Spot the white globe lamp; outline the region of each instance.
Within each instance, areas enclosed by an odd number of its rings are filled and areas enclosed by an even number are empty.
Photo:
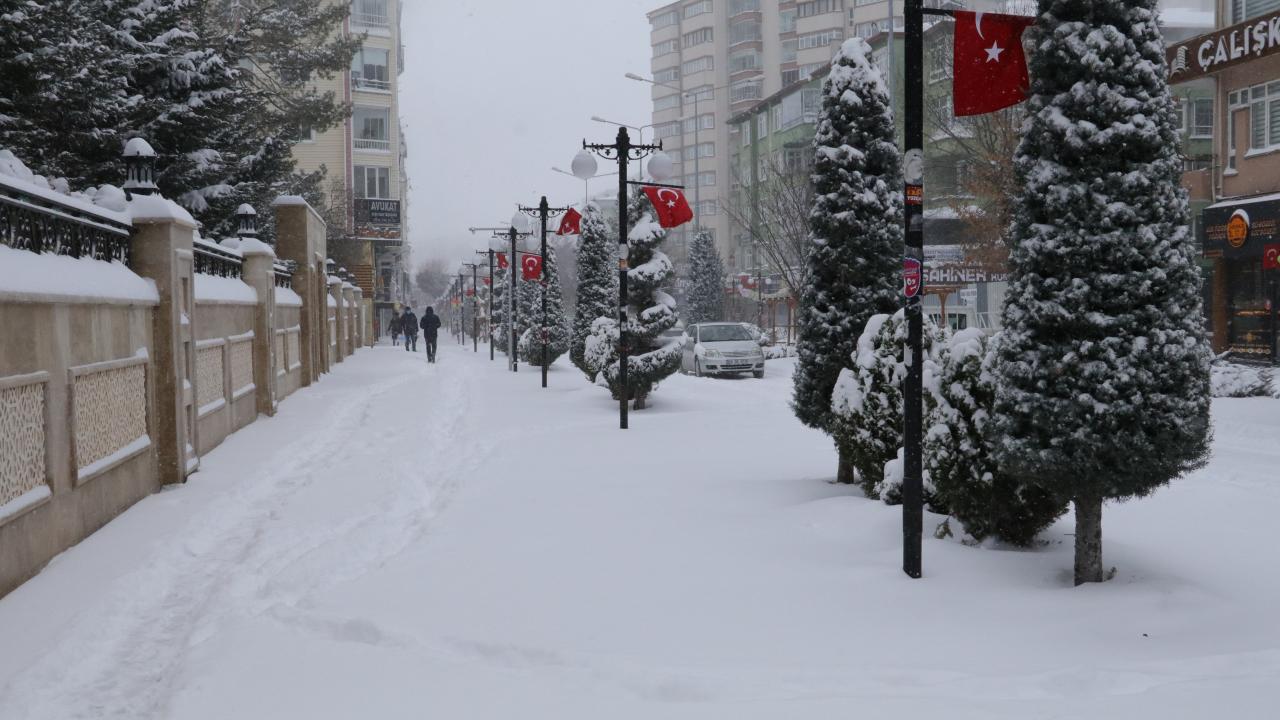
[[[598,170],[598,166],[595,157],[590,151],[583,149],[578,152],[573,159],[571,165],[572,174],[578,178],[585,181],[595,176]]]
[[[648,175],[656,182],[663,182],[672,176],[673,170],[673,162],[670,156],[664,152],[658,151],[652,155],[647,164]]]

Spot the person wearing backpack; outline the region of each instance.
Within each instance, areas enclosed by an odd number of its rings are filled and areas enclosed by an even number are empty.
[[[401,317],[401,329],[404,335],[406,351],[416,352],[416,348],[418,332],[418,319],[410,307],[406,307],[404,313]]]
[[[420,325],[423,331],[424,341],[429,362],[434,363],[436,358],[438,331],[441,325],[439,317],[434,313],[433,308],[429,306],[425,310],[420,322]]]

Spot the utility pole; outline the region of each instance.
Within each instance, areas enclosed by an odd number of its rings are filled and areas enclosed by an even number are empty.
[[[490,361],[495,360],[495,352],[492,334],[493,304],[494,252],[492,249],[484,251],[475,251],[479,254],[486,255],[488,260],[489,280],[489,291],[487,294],[487,320],[488,330],[486,339],[490,352]]]
[[[542,360],[541,383],[543,388],[547,388],[548,361],[547,300],[547,286],[549,279],[547,264],[547,229],[549,215],[558,215],[567,211],[568,207],[558,208],[550,208],[545,194],[537,207],[519,206],[519,210],[540,219],[541,237],[540,255],[541,259],[541,327]]]
[[[468,263],[464,262],[463,266],[470,267],[472,271],[472,299],[471,304],[472,316],[473,352],[478,354],[478,310],[477,306],[478,300],[478,285],[477,272],[479,265],[478,263]]]
[[[908,322],[907,373],[904,384],[904,474],[902,490],[903,512],[903,570],[910,578],[922,577],[922,535],[923,513],[922,457],[923,387],[922,296],[924,289],[923,256],[923,16],[922,0],[905,0],[904,87],[904,144],[907,149],[904,159],[904,293],[906,297],[905,314]]]

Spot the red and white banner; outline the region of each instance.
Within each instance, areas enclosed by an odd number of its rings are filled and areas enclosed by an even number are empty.
[[[1033,17],[980,12],[954,11],[953,74],[953,93],[954,115],[958,117],[989,113],[1018,104],[1026,99],[1029,86],[1028,70],[1022,43],[1022,33],[1035,21]]]
[[[1271,244],[1263,247],[1263,270],[1280,270],[1280,244]]]
[[[542,271],[542,259],[539,255],[531,254],[525,254],[521,260],[522,279],[527,280],[537,280],[541,279]]]
[[[506,253],[496,253],[496,258],[500,269],[507,269],[509,266],[509,261]]]
[[[558,235],[580,234],[580,224],[582,217],[580,213],[574,208],[570,208],[562,218],[558,229],[556,233]]]
[[[643,190],[653,206],[658,216],[659,225],[664,228],[676,227],[693,219],[694,214],[683,193],[678,189],[663,187],[646,186]]]

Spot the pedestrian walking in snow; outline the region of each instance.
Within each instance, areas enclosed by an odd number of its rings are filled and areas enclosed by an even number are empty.
[[[439,317],[434,313],[433,308],[429,306],[424,312],[420,324],[423,331],[423,337],[429,362],[435,363],[438,335],[438,330],[441,325]]]
[[[401,329],[404,335],[406,351],[416,352],[416,347],[418,332],[418,319],[410,307],[406,307],[404,313],[401,317]]]
[[[389,324],[389,331],[392,338],[393,344],[398,344],[401,324],[400,316],[393,314],[392,318]]]

